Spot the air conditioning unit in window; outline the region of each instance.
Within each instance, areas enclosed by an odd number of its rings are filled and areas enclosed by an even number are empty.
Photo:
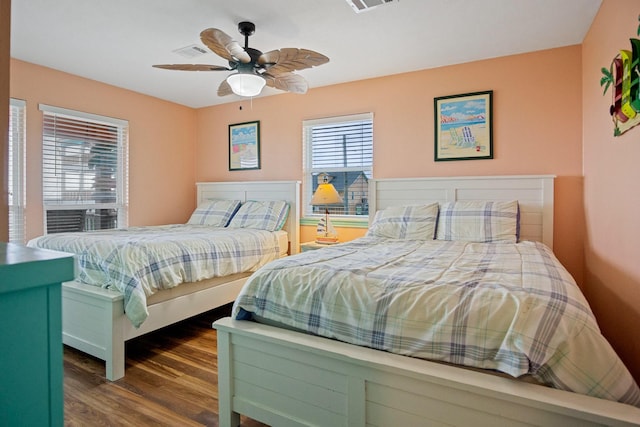
[[[356,13],[359,13],[365,11],[370,10],[378,6],[399,1],[397,0],[346,0],[349,5],[353,8]]]

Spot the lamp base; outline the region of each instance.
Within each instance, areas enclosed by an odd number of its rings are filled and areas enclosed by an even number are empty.
[[[339,243],[338,238],[336,237],[332,237],[318,236],[315,241],[316,243],[323,244],[335,244]]]

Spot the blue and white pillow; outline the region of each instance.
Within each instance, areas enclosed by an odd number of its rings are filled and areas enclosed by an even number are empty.
[[[434,240],[438,213],[438,202],[426,205],[388,207],[375,213],[374,219],[366,235],[386,238],[416,240]]]
[[[248,228],[265,230],[270,231],[276,231],[283,228],[289,212],[289,204],[285,201],[247,201],[241,205],[238,211],[233,217],[228,226],[230,228]]]
[[[187,223],[187,224],[198,225],[206,225],[225,228],[234,214],[239,208],[241,204],[241,200],[229,200],[216,199],[203,202],[195,209]]]
[[[436,239],[441,240],[450,240],[487,243],[492,242],[517,242],[519,231],[519,210],[517,200],[511,201],[466,201],[448,202],[441,205],[437,228]]]

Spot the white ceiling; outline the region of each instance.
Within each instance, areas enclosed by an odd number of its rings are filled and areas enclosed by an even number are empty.
[[[244,39],[237,29],[237,22],[248,20],[256,24],[256,32],[249,40],[249,46],[264,52],[285,47],[307,48],[324,54],[330,58],[329,63],[316,68],[299,71],[311,88],[363,79],[581,43],[593,20],[602,0],[400,0],[357,14],[342,0],[12,0],[11,53],[12,57],[196,108],[240,100],[238,96],[217,97],[216,91],[219,84],[230,73],[225,71],[209,72],[170,71],[152,68],[152,64],[175,63],[201,63],[227,66],[226,61],[211,52],[190,60],[171,51],[193,44],[204,47],[198,38],[201,30],[212,27],[222,30],[242,44]],[[266,87],[261,96],[283,93]]]

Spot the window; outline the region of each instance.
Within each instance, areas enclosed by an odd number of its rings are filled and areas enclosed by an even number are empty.
[[[303,178],[305,217],[325,213],[325,206],[311,206],[309,202],[319,183],[327,176],[343,199],[343,204],[326,206],[331,215],[344,216],[344,219],[366,218],[368,214],[368,182],[372,175],[373,145],[373,113],[303,121],[303,161]]]
[[[127,182],[127,147],[128,125],[127,121],[48,106],[40,104],[40,109],[43,113],[43,206],[45,213],[46,233],[55,233],[68,231],[86,231],[117,228],[127,226],[128,187]]]
[[[8,161],[8,195],[9,217],[9,242],[23,244],[25,240],[25,145],[26,102],[22,100],[10,99],[9,118]]]

